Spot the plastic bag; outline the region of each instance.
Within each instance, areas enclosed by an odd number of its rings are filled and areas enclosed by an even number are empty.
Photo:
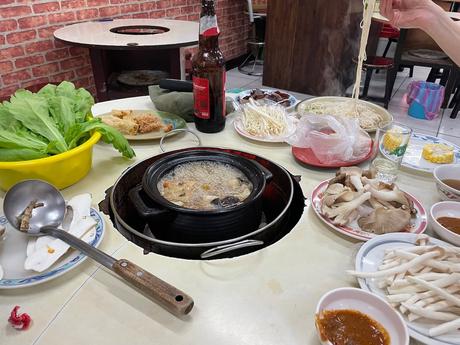
[[[358,120],[344,117],[337,117],[326,115],[316,116],[312,115],[302,116],[299,122],[295,133],[286,139],[286,142],[293,146],[311,149],[320,162],[325,163],[336,163],[354,161],[366,157],[369,153],[371,149],[371,138],[365,131],[360,128]]]

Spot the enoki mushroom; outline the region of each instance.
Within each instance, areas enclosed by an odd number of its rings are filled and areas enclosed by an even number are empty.
[[[420,235],[416,242],[416,246],[412,247],[388,249],[377,272],[366,272],[348,271],[348,273],[360,278],[375,279],[378,286],[383,289],[390,304],[396,308],[412,322],[421,319],[430,320],[435,326],[429,329],[429,335],[434,337],[460,329],[460,247],[441,247],[428,244],[430,237],[425,235]]]

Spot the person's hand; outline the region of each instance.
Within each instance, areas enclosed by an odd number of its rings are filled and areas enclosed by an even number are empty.
[[[390,24],[398,28],[420,28],[428,19],[436,7],[431,0],[381,0],[380,5],[380,13],[389,20]]]

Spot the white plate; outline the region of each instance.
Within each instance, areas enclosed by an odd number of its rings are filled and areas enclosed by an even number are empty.
[[[328,226],[338,232],[350,237],[363,241],[367,241],[375,237],[382,236],[376,234],[361,230],[356,220],[346,226],[335,225],[330,219],[322,214],[321,207],[322,196],[328,185],[329,179],[320,183],[312,192],[311,198],[313,209],[317,216]],[[405,193],[408,198],[412,201],[417,212],[416,217],[412,217],[410,223],[410,227],[406,232],[417,234],[423,233],[427,227],[427,214],[422,204],[414,197],[408,193]]]
[[[394,233],[381,235],[365,243],[360,249],[357,254],[355,262],[355,270],[365,272],[373,272],[378,270],[378,266],[381,265],[386,249],[390,249],[398,247],[411,247],[415,245],[417,234],[401,233]],[[428,329],[437,324],[426,321],[420,321],[410,322],[405,320],[408,327],[410,335],[415,339],[426,344],[435,345],[460,345],[460,331],[449,333],[449,334],[433,338],[428,335]],[[378,287],[374,279],[358,279],[360,287],[364,290],[369,291],[379,296],[384,297],[385,295],[384,291]],[[451,246],[445,242],[434,238],[430,238],[431,243],[441,246]]]
[[[256,136],[249,133],[245,130],[243,125],[241,116],[237,116],[234,120],[233,124],[236,131],[240,135],[249,139],[262,142],[281,143],[285,142],[285,138],[293,134],[296,130],[297,119],[295,117],[287,115],[287,119],[288,125],[287,133],[282,136]]]
[[[360,311],[379,323],[387,331],[390,336],[391,345],[409,345],[409,336],[407,328],[403,319],[385,300],[369,292],[355,288],[339,288],[324,294],[318,303],[316,310],[316,314],[326,310],[337,310],[348,309]],[[330,343],[327,341],[322,342],[323,344]]]
[[[438,164],[427,161],[422,156],[423,147],[427,144],[445,144],[454,148],[454,161],[450,164],[460,163],[460,147],[447,141],[443,139],[428,135],[413,133],[410,140],[404,156],[402,162],[402,166],[414,170],[432,173],[434,169],[443,164]],[[388,157],[388,156],[382,146],[384,142],[381,142],[379,147],[382,154]]]
[[[294,96],[287,92],[281,91],[283,90],[271,89],[259,89],[262,91],[266,93],[272,93],[278,91],[279,91],[288,95],[289,95],[289,99],[290,105],[286,107],[285,106],[286,110],[293,110],[295,107],[298,101]],[[254,89],[250,89],[241,92],[236,96],[235,100],[239,103],[239,100],[249,95]]]
[[[26,257],[26,249],[28,241],[28,236],[10,227],[3,214],[0,218],[0,224],[7,226],[5,240],[0,242],[0,265],[3,267],[4,273],[3,279],[0,280],[0,289],[13,289],[36,285],[56,278],[75,268],[88,257],[76,250],[71,249],[46,271],[38,273],[39,272],[29,271],[24,269],[24,264]],[[97,223],[92,235],[88,243],[94,247],[99,247],[103,238],[105,231],[105,227],[103,219],[99,212],[91,208],[91,216]]]

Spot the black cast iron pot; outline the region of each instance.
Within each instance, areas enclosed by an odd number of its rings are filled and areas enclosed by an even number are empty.
[[[129,196],[139,215],[153,228],[160,229],[158,237],[164,240],[185,243],[198,243],[219,241],[238,237],[251,232],[258,228],[261,220],[262,210],[262,198],[266,185],[272,177],[271,173],[258,163],[247,159],[241,156],[229,153],[198,149],[173,154],[157,161],[148,168],[143,176],[142,183],[130,190]],[[209,210],[199,210],[182,207],[170,202],[161,195],[157,187],[159,181],[174,168],[182,163],[212,161],[230,165],[241,171],[252,184],[253,188],[250,195],[243,201],[236,205]]]

